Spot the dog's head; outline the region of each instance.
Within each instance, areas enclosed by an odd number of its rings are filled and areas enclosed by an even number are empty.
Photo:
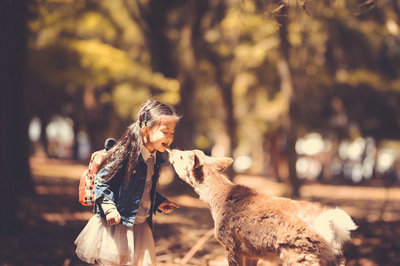
[[[173,166],[176,172],[180,178],[193,187],[203,182],[206,175],[211,172],[214,171],[222,172],[232,164],[233,159],[228,157],[216,158],[205,155],[203,151],[197,150],[189,150],[185,151],[177,150],[172,150],[169,157],[169,161]]]

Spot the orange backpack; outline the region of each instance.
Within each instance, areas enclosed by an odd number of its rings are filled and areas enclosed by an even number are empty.
[[[87,206],[93,206],[95,198],[94,193],[94,183],[96,175],[101,169],[100,167],[103,162],[105,158],[106,153],[106,149],[102,149],[97,151],[92,154],[88,168],[81,175],[79,187],[79,201],[82,205]]]

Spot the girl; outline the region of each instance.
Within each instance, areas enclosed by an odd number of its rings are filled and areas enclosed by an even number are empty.
[[[108,153],[105,162],[106,166],[97,174],[95,182],[95,199],[94,214],[75,241],[77,246],[76,253],[81,260],[92,264],[96,262],[102,265],[156,265],[154,240],[152,233],[152,214],[158,210],[169,214],[177,205],[167,200],[155,191],[159,175],[160,164],[166,161],[160,156],[172,143],[176,125],[180,118],[176,113],[174,109],[151,98],[143,106],[139,112],[137,121],[130,125],[125,133]]]

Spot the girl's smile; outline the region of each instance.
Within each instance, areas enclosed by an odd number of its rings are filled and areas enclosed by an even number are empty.
[[[142,129],[144,140],[145,147],[151,152],[155,152],[153,151],[156,150],[160,152],[164,152],[170,146],[173,141],[174,137],[175,129],[177,122],[176,117],[165,116],[160,119],[159,124],[150,129],[145,126]]]

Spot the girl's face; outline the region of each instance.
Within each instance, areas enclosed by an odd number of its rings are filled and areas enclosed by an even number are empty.
[[[165,152],[166,148],[170,146],[173,141],[174,137],[175,129],[177,122],[176,117],[164,116],[157,125],[150,129],[146,127],[142,127],[142,132],[144,136],[144,140],[145,146],[150,152],[154,152],[155,149],[160,152]]]

